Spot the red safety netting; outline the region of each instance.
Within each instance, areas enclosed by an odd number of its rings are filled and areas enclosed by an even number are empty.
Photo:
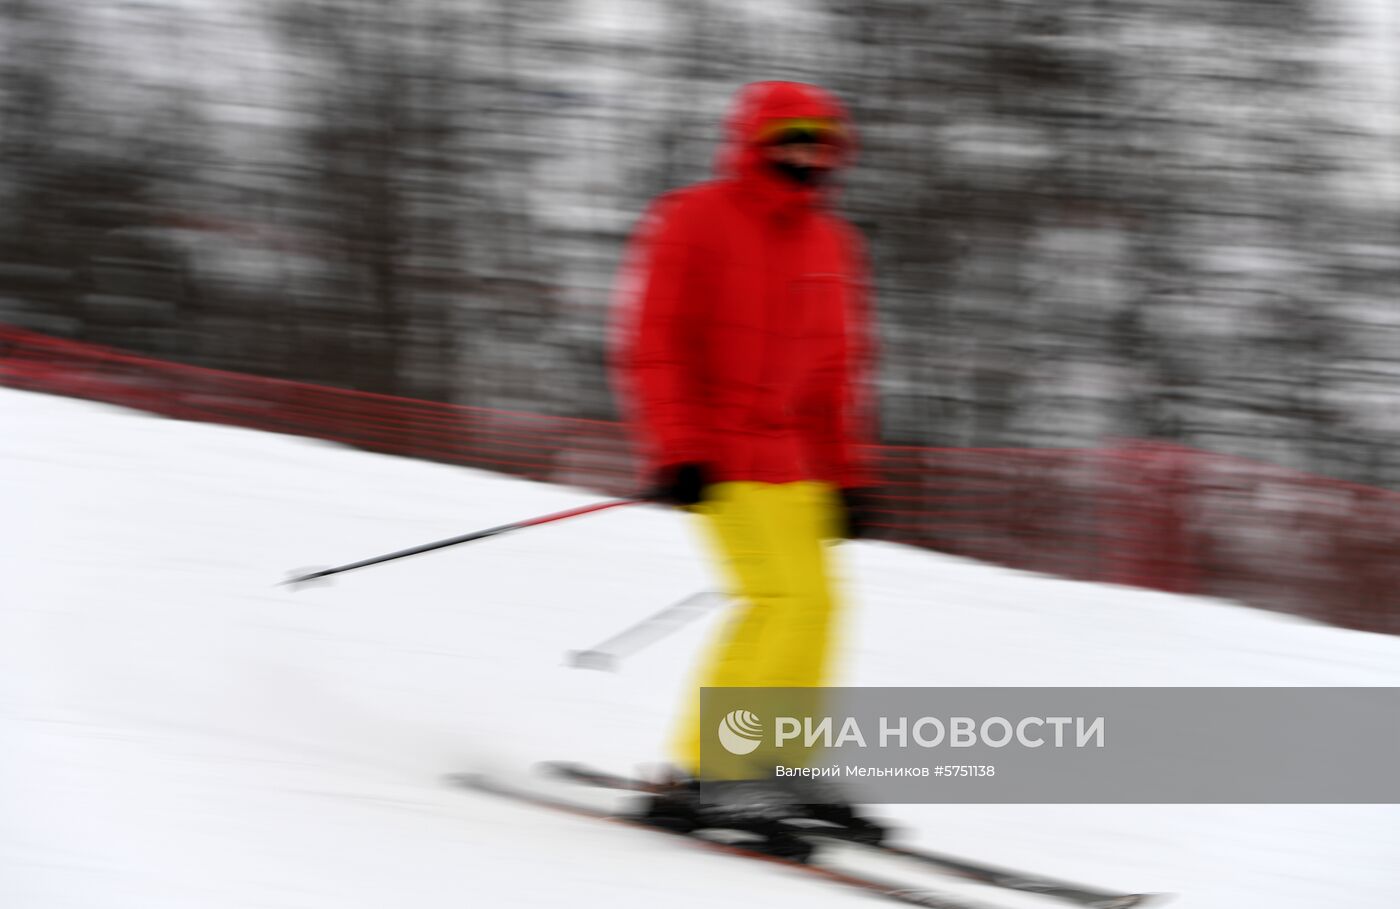
[[[1180,592],[1209,593],[1352,627],[1400,634],[1400,494],[1316,477],[1260,463],[1175,446],[1130,441],[1097,449],[958,449],[879,447],[871,453],[883,478],[877,534],[884,538],[1029,570]],[[92,399],[174,417],[310,436],[388,453],[434,459],[622,496],[637,489],[628,437],[617,423],[429,402],[189,366],[0,326],[0,385]]]

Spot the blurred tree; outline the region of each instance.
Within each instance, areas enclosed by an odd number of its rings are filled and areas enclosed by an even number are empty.
[[[0,178],[4,201],[0,233],[0,272],[5,277],[0,317],[45,330],[172,356],[188,354],[190,339],[199,337],[192,287],[184,279],[187,264],[179,248],[145,238],[160,207],[160,185],[189,183],[199,153],[182,132],[166,129],[159,108],[178,111],[187,127],[197,130],[202,118],[179,87],[166,87],[126,98],[131,107],[117,116],[99,106],[87,88],[101,78],[101,61],[90,61],[84,51],[91,43],[59,8],[26,0],[11,0],[6,6],[5,52],[0,67]]]
[[[1400,172],[1395,131],[1386,132],[1375,74],[1343,58],[1358,13],[1308,0],[1091,0],[995,2],[639,0],[236,0],[217,9],[160,1],[0,0],[0,280],[0,318],[216,365],[380,391],[515,409],[607,417],[606,312],[622,243],[647,197],[710,174],[723,109],[736,87],[754,78],[806,78],[833,86],[851,103],[861,134],[860,158],[838,201],[869,238],[882,332],[881,399],[887,441],[931,445],[1094,445],[1119,435],[1174,440],[1374,483],[1398,484],[1399,318],[1391,302],[1400,268],[1400,194],[1381,178]]]

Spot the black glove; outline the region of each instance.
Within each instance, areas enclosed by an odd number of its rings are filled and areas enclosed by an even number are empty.
[[[656,475],[654,484],[647,498],[660,502],[682,506],[695,505],[702,500],[704,487],[708,484],[705,467],[701,464],[688,462],[661,468]]]
[[[866,536],[871,529],[875,515],[874,497],[872,488],[844,488],[840,490],[841,524],[844,537],[850,539]]]

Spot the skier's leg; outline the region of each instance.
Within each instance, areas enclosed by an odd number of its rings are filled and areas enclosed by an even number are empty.
[[[772,564],[786,595],[780,601],[782,613],[775,619],[785,632],[773,638],[773,649],[764,657],[766,685],[797,687],[826,687],[831,681],[836,623],[839,612],[826,541],[831,538],[836,516],[834,489],[824,483],[798,482],[775,487]]]
[[[782,532],[777,538],[775,562],[785,574],[784,586],[792,594],[781,602],[785,611],[778,621],[790,631],[778,640],[779,646],[770,657],[774,675],[784,681],[768,683],[797,687],[830,687],[841,612],[832,574],[829,540],[836,538],[839,515],[837,492],[826,484],[807,482],[781,486]],[[820,820],[840,829],[840,835],[872,843],[880,841],[886,833],[883,827],[858,814],[839,787],[817,778],[787,780],[789,797],[801,806],[800,815],[809,821]],[[826,713],[814,696],[801,709],[814,713]],[[784,764],[795,764],[793,757],[784,755]],[[810,762],[815,755],[806,753],[802,759]]]
[[[734,596],[740,603],[713,647],[685,700],[675,745],[676,763],[694,778],[700,775],[699,687],[765,687],[820,688],[830,684],[833,624],[837,614],[826,541],[833,538],[838,516],[835,490],[821,483],[788,484],[726,483],[707,489],[707,504],[699,509]],[[785,818],[810,817],[836,825],[850,835],[873,842],[880,838],[883,830],[856,815],[840,793],[817,786],[791,786],[761,779],[710,784],[711,792],[703,798],[694,783],[681,785],[653,801],[648,814],[661,822],[685,827],[739,826],[783,840]],[[789,744],[782,756],[782,764],[796,765],[810,758]],[[754,752],[756,767],[777,757]],[[821,712],[814,701],[799,708],[808,714]]]
[[[711,645],[686,693],[673,746],[673,758],[685,772],[698,776],[700,758],[699,689],[703,687],[743,687],[762,684],[759,669],[766,638],[773,632],[773,621],[782,593],[781,582],[772,575],[772,543],[764,515],[772,485],[752,482],[724,482],[706,489],[706,500],[695,509],[701,516],[707,544],[713,551],[727,587],[736,603],[719,635]]]
[[[677,763],[690,774],[698,773],[700,749],[699,687],[819,687],[827,683],[831,625],[835,610],[824,542],[835,522],[834,492],[821,483],[772,484],[739,482],[716,484],[707,490],[707,501],[698,509],[705,519],[706,532],[738,605],[703,664],[694,687],[688,692],[675,745]],[[798,756],[789,752],[788,763]]]

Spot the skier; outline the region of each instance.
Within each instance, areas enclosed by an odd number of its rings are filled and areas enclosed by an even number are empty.
[[[793,818],[817,819],[878,840],[881,828],[856,815],[837,795],[791,784],[757,780],[727,798],[718,784],[700,788],[699,687],[817,687],[829,684],[837,605],[825,540],[858,535],[869,521],[871,476],[860,455],[871,430],[860,390],[869,355],[862,243],[853,227],[826,207],[833,173],[851,160],[854,142],[848,117],[837,99],[816,85],[768,80],[745,85],[736,95],[718,162],[718,178],[664,194],[654,202],[632,240],[617,302],[623,331],[616,364],[631,423],[642,445],[654,498],[698,513],[738,606],[686,696],[672,758],[683,776],[652,801],[647,812],[655,822],[685,829],[724,827],[759,831],[780,847]]]

